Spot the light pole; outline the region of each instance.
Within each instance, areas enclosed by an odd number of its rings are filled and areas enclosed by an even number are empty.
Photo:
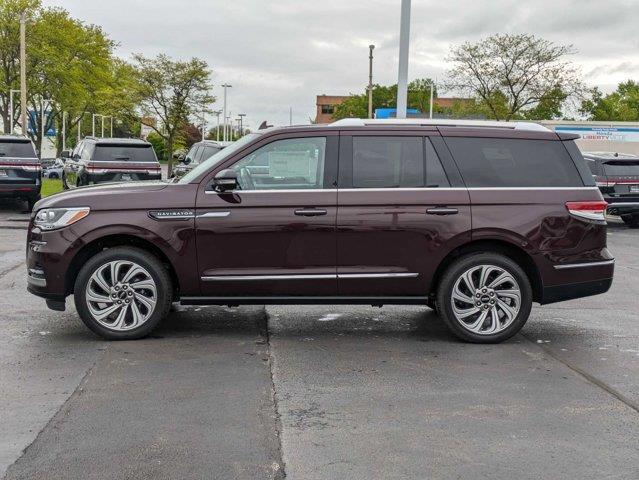
[[[62,150],[66,150],[66,122],[67,112],[63,110],[62,115]]]
[[[224,129],[224,141],[227,141],[226,127],[227,115],[227,90],[228,88],[232,88],[232,85],[226,83],[221,86],[224,88],[223,109],[223,116],[225,124]]]
[[[411,0],[401,0],[401,7],[400,37],[399,48],[398,77],[397,106],[396,118],[402,119],[406,118],[407,102],[407,87],[408,67],[409,51],[410,29],[410,18]]]
[[[217,110],[212,112],[216,115],[217,120],[216,135],[216,139],[219,143],[220,137],[220,115],[222,112],[221,110]]]
[[[373,51],[376,45],[370,44],[369,47],[369,81],[367,91],[368,89],[368,118],[371,119],[373,118],[372,98],[373,86]]]
[[[27,101],[26,78],[26,15],[23,10],[20,17],[20,80],[21,88],[20,86],[21,96],[21,116],[22,134],[26,137],[28,128],[27,125]]]
[[[434,89],[434,85],[432,81],[431,80],[430,87],[430,92],[429,111],[429,118],[432,119],[433,117],[433,99],[434,93],[433,95]]]
[[[110,138],[113,138],[113,116],[110,116]]]
[[[244,124],[243,118],[247,115],[244,113],[239,113],[238,116],[240,120],[240,137],[243,136],[243,122]]]
[[[14,128],[15,124],[14,119],[14,104],[13,97],[14,93],[20,93],[20,90],[12,89],[10,91],[10,129],[9,133],[12,134],[14,133]]]

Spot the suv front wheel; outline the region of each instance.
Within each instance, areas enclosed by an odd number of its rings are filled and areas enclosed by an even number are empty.
[[[107,339],[136,339],[148,335],[168,313],[171,305],[172,287],[170,276],[159,260],[153,255],[141,249],[130,247],[115,247],[101,252],[94,256],[82,267],[75,282],[74,297],[76,308],[82,320],[93,332]]]
[[[529,279],[519,265],[508,257],[494,253],[475,253],[460,258],[447,269],[441,280],[437,294],[438,312],[452,333],[464,340],[475,343],[498,343],[515,335],[527,321],[532,307],[532,290]]]

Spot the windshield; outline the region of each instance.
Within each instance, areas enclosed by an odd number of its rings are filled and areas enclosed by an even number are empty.
[[[604,168],[607,176],[639,176],[639,161],[627,161],[629,160],[622,161],[609,161],[604,163]]]
[[[246,135],[240,139],[215,154],[195,167],[185,175],[179,179],[178,183],[190,183],[195,179],[219,163],[243,148],[262,135],[257,133],[252,133]]]

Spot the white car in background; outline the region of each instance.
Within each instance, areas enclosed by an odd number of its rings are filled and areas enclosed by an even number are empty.
[[[60,159],[55,159],[55,161],[47,166],[43,166],[42,175],[43,178],[54,179],[61,179],[64,166],[64,162]]]

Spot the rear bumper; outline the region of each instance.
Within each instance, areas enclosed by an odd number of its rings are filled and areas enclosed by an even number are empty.
[[[156,181],[161,180],[161,173],[153,174],[130,172],[132,173],[117,173],[95,174],[86,174],[86,180],[87,184],[108,183],[136,181]],[[123,175],[128,175],[131,177],[123,179]]]
[[[4,184],[0,183],[0,197],[8,198],[31,197],[35,197],[40,194],[41,186],[41,182],[35,183],[20,183]]]
[[[582,282],[548,287],[544,287],[542,297],[541,304],[547,304],[595,295],[601,294],[606,292],[611,288],[612,278]]]

